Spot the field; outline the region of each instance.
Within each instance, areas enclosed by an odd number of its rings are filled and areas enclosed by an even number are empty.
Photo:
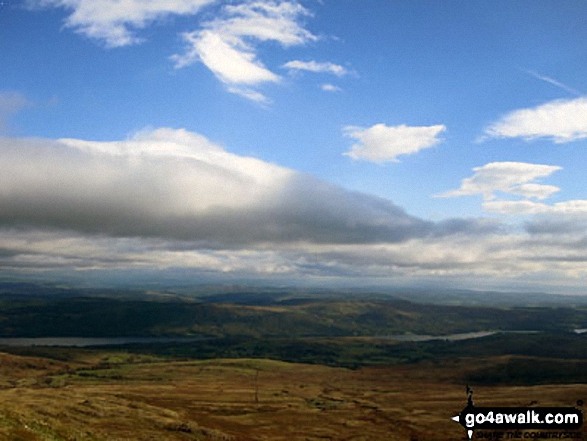
[[[193,335],[196,331],[209,337],[205,340],[92,348],[24,347],[0,347],[0,440],[236,440],[466,440],[465,430],[450,418],[462,410],[467,401],[466,385],[473,387],[476,406],[581,406],[587,398],[587,334],[576,334],[572,328],[585,328],[587,314],[584,307],[494,307],[425,305],[394,299],[333,300],[295,299],[267,302],[266,297],[238,305],[232,298],[212,301],[89,298],[21,299],[6,298],[0,306],[1,336],[49,336],[59,329],[62,336],[153,335]],[[458,341],[397,342],[382,336],[403,330],[432,334],[494,329],[511,331],[480,338]],[[475,439],[496,434],[477,431]],[[582,438],[586,440],[587,428],[583,427]]]
[[[96,350],[68,350],[64,361],[9,355],[2,355],[2,388],[0,392],[0,437],[7,440],[300,440],[455,440],[463,439],[464,429],[449,419],[464,407],[466,396],[462,380],[467,372],[501,360],[455,360],[443,363],[423,362],[416,364],[355,369],[248,359],[195,361],[173,361],[123,352],[108,352]],[[474,388],[477,404],[506,406],[547,405],[567,406],[587,396],[587,384],[520,386],[486,386]]]

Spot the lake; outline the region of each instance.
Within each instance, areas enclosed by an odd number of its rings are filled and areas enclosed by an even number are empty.
[[[23,347],[40,346],[77,347],[106,346],[112,346],[132,344],[169,343],[186,343],[210,339],[210,337],[201,336],[185,337],[177,336],[179,337],[105,337],[101,338],[85,337],[53,337],[31,338],[0,338],[0,346],[19,346]],[[480,331],[478,332],[458,333],[454,334],[442,335],[408,334],[396,334],[380,336],[375,336],[375,338],[404,342],[423,342],[436,340],[453,341],[481,338],[501,333],[536,333],[541,331]],[[587,329],[575,329],[574,332],[579,334],[586,333]]]
[[[19,346],[24,347],[41,346],[78,347],[103,346],[113,346],[131,344],[168,343],[175,343],[199,341],[207,339],[210,337],[198,336],[192,337],[102,337],[91,338],[81,337],[54,337],[32,338],[0,338],[0,346]]]
[[[487,337],[498,333],[502,331],[481,331],[477,332],[473,332],[443,335],[438,336],[418,334],[398,334],[382,336],[377,336],[376,338],[386,339],[403,342],[420,342],[436,340],[456,341],[470,339]]]

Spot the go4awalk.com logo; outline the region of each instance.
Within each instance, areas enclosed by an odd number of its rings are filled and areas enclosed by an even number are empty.
[[[451,418],[463,426],[467,432],[468,438],[472,439],[475,430],[511,430],[520,431],[517,436],[503,436],[503,432],[491,438],[522,438],[522,431],[536,430],[540,432],[524,432],[524,438],[533,439],[539,438],[582,439],[581,434],[576,431],[581,428],[583,421],[582,411],[572,407],[475,407],[472,397],[473,392],[467,385],[468,401],[467,406],[457,415]]]

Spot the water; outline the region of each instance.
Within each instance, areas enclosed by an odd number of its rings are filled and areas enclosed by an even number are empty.
[[[420,342],[436,340],[456,341],[470,339],[480,338],[490,336],[498,333],[500,331],[478,331],[480,332],[475,332],[452,334],[437,336],[417,334],[403,334],[380,336],[378,338],[404,342]]]
[[[54,337],[32,338],[0,338],[0,346],[19,346],[23,347],[42,346],[75,347],[106,346],[111,346],[131,344],[170,343],[200,341],[208,338],[200,335],[193,337],[111,337],[97,338],[75,337]]]
[[[42,346],[71,347],[110,346],[133,344],[166,343],[184,343],[204,340],[210,338],[202,336],[195,336],[193,337],[111,337],[97,338],[75,337],[54,337],[32,338],[0,338],[0,346],[19,346],[23,347]],[[535,333],[540,331],[480,331],[478,332],[460,333],[437,336],[421,334],[397,334],[381,336],[377,336],[377,338],[402,342],[421,342],[437,340],[452,341],[481,338],[505,332],[512,333]],[[587,333],[587,329],[575,329],[574,332],[578,334]]]
[[[87,337],[53,337],[31,338],[0,338],[0,346],[14,346],[27,347],[38,346],[71,347],[112,346],[131,344],[170,343],[201,341],[208,338],[203,336],[197,336],[193,337],[107,337],[101,338]],[[481,332],[475,332],[438,336],[414,334],[404,334],[381,336],[376,338],[407,342],[421,342],[433,340],[444,340],[455,341],[489,336],[498,333],[495,331],[483,331]]]

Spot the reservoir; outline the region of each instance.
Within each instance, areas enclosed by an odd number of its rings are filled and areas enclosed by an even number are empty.
[[[18,346],[22,347],[43,346],[74,347],[111,346],[134,344],[167,343],[177,343],[199,341],[208,339],[209,337],[202,336],[184,337],[176,337],[92,337],[88,338],[84,337],[53,337],[31,338],[0,338],[0,346]]]
[[[422,342],[436,340],[455,341],[479,338],[490,336],[498,333],[501,331],[478,331],[480,332],[475,332],[441,335],[437,336],[435,335],[413,334],[398,334],[382,336],[378,336],[378,338],[403,342]]]
[[[0,338],[0,346],[18,346],[22,347],[43,346],[68,347],[112,346],[133,344],[170,343],[186,343],[211,339],[211,337],[201,336],[192,336],[188,337],[176,336],[169,336],[167,337],[51,337],[29,338]],[[395,334],[372,337],[384,340],[389,340],[401,342],[423,342],[436,340],[441,341],[457,341],[471,339],[482,338],[501,333],[537,333],[541,331],[480,331],[476,332],[460,333],[442,335],[410,334]],[[578,334],[587,333],[587,329],[575,329],[574,332]]]
[[[186,343],[205,340],[211,337],[200,336],[186,337],[176,336],[178,337],[55,337],[15,338],[0,338],[0,346],[10,346],[27,347],[38,346],[61,347],[81,347],[104,346],[115,346],[132,344],[171,343]],[[484,337],[496,334],[499,331],[482,331],[480,332],[475,332],[445,335],[438,336],[419,334],[398,334],[382,336],[376,336],[375,338],[405,342],[422,342],[436,340],[443,340],[454,341]]]

